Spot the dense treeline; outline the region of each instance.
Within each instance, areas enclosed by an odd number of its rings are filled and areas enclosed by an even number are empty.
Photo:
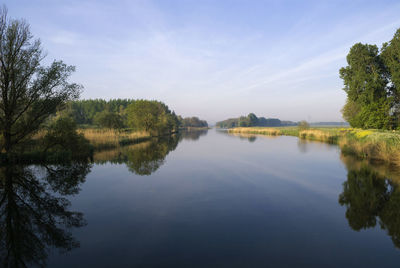
[[[228,128],[241,127],[262,126],[268,127],[279,126],[293,126],[297,125],[297,123],[290,121],[282,121],[278,119],[270,118],[258,117],[253,113],[251,113],[246,116],[242,116],[238,118],[233,118],[222,121],[216,123],[216,126],[220,128]]]
[[[69,103],[69,113],[78,125],[93,125],[101,127],[113,129],[128,128],[132,128],[136,130],[143,130],[155,135],[169,133],[177,131],[179,127],[208,127],[206,120],[201,120],[197,117],[191,117],[183,118],[177,115],[172,111],[164,103],[157,101],[125,99],[114,99],[110,100],[96,99],[91,100],[83,100],[73,101]]]
[[[376,45],[358,43],[353,46],[347,56],[347,60],[348,66],[340,69],[340,76],[344,82],[344,86],[343,90],[347,93],[347,100],[345,105],[342,110],[343,116],[350,124],[352,127],[386,129],[394,129],[399,127],[400,103],[400,29],[398,29],[391,41],[383,44],[380,51]]]
[[[94,125],[112,129],[127,128],[131,128],[135,130],[143,130],[155,135],[170,133],[178,130],[180,122],[174,112],[170,110],[168,106],[159,101],[151,100],[116,99],[106,101],[102,99],[96,99],[92,100],[81,100],[69,102],[69,113],[78,124]]]
[[[96,123],[96,115],[102,112],[112,113],[122,115],[124,114],[124,112],[128,105],[135,101],[131,99],[113,99],[109,100],[97,99],[90,99],[88,100],[82,100],[74,101],[70,102],[69,107],[71,109],[71,113],[76,123],[80,125],[85,124],[91,125]]]
[[[197,117],[189,117],[183,118],[179,116],[179,119],[181,127],[187,128],[188,127],[195,127],[199,128],[208,127],[208,125],[207,121],[203,120],[201,120]]]

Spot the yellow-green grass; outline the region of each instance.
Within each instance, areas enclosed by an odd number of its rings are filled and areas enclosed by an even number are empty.
[[[321,141],[329,143],[338,144],[344,154],[350,154],[355,155],[360,158],[386,162],[395,165],[400,166],[400,133],[397,131],[366,130],[351,128],[325,128],[325,127],[305,129],[300,129],[296,127],[279,127],[275,128],[267,127],[243,127],[241,128],[235,128],[227,130],[230,133],[245,133],[250,134],[273,135],[271,136],[281,135],[296,136],[302,139]]]
[[[143,131],[121,130],[120,131],[116,130],[108,129],[90,129],[79,129],[78,132],[83,134],[85,138],[89,140],[90,144],[91,144],[97,149],[115,148],[121,146],[119,145],[124,145],[144,141],[150,139],[151,135],[147,132]]]

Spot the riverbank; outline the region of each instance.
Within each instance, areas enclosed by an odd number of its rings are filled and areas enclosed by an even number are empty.
[[[241,128],[236,128],[228,129],[229,133],[264,135],[278,136],[276,135],[296,136],[302,139],[320,141],[339,145],[343,153],[356,156],[361,159],[366,159],[374,161],[380,161],[395,165],[400,167],[400,131],[367,130],[348,128],[320,128],[300,129],[296,127],[280,127],[276,128],[264,127],[243,127]]]

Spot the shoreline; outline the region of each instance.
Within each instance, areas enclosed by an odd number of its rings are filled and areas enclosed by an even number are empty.
[[[237,133],[272,136],[294,136],[301,139],[319,141],[331,144],[335,144],[339,146],[343,154],[353,155],[361,159],[366,159],[376,161],[381,161],[395,166],[400,167],[400,133],[397,131],[385,131],[369,129],[367,130],[351,128],[327,128],[323,127],[317,128],[313,127],[308,129],[300,129],[296,127],[240,127],[238,128],[232,128],[227,130],[228,133]]]

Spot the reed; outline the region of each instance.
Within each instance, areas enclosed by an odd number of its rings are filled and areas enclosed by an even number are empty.
[[[246,134],[252,134],[269,135],[271,136],[284,135],[279,129],[275,128],[271,128],[245,127],[239,127],[237,128],[229,129],[228,131],[229,133]]]
[[[85,138],[89,140],[90,144],[92,144],[96,150],[111,148],[116,148],[120,146],[137,143],[148,140],[152,137],[150,134],[144,131],[133,131],[128,129],[119,131],[110,129],[79,129],[78,132],[83,134]]]

